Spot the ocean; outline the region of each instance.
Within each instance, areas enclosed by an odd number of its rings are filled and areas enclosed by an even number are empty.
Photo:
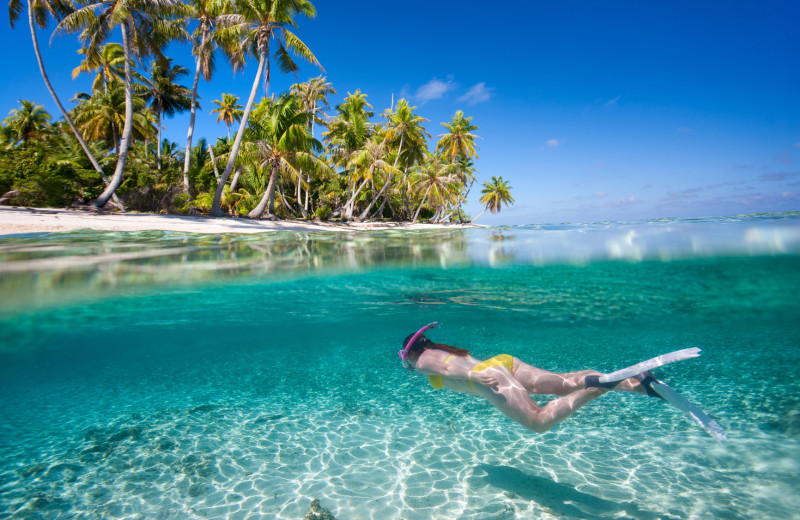
[[[197,235],[161,232],[86,232],[0,236],[0,519],[304,519],[315,499],[337,519],[800,519],[800,212],[731,217],[414,231],[271,233],[256,235]],[[405,337],[433,320],[442,324],[427,335],[433,340],[469,349],[480,360],[503,352],[555,373],[589,368],[608,373],[673,350],[699,346],[702,356],[658,368],[653,372],[725,427],[729,439],[720,443],[664,400],[612,391],[588,404],[547,433],[535,434],[506,418],[482,398],[431,388],[424,376],[403,369],[396,353]],[[531,396],[542,405],[553,396]]]

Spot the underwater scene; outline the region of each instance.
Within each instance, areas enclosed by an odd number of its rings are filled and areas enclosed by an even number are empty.
[[[733,217],[415,231],[274,233],[243,236],[150,232],[87,232],[0,236],[0,519],[481,519],[800,519],[800,213]],[[609,391],[546,433],[532,433],[503,415],[481,397],[433,389],[424,376],[404,369],[397,354],[405,337],[433,320],[441,325],[427,334],[432,340],[469,349],[479,360],[506,353],[554,373],[588,369],[611,372],[670,351],[698,346],[703,355],[654,369],[654,373],[727,429],[727,440],[719,442],[667,401],[642,395]],[[531,396],[542,406],[553,396]]]

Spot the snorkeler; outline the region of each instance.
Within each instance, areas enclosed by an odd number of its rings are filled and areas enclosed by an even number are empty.
[[[545,432],[587,403],[611,390],[639,393],[663,398],[689,415],[718,440],[724,440],[724,430],[715,422],[650,373],[651,368],[697,356],[701,350],[694,348],[666,354],[610,374],[604,374],[590,369],[565,373],[555,373],[537,368],[507,354],[498,355],[484,361],[473,358],[467,350],[444,344],[431,342],[423,333],[439,324],[434,321],[406,338],[398,354],[407,368],[414,369],[427,376],[434,389],[447,387],[454,391],[483,397],[504,414],[527,429],[537,432]],[[549,394],[560,396],[541,407],[531,400],[528,394]]]

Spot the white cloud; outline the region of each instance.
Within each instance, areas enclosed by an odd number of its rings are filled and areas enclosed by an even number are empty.
[[[565,141],[560,141],[556,139],[552,138],[554,139],[550,139],[545,142],[546,146],[549,147],[554,148],[560,146]]]
[[[800,148],[800,142],[799,142],[795,144],[792,146],[795,148]]]
[[[690,133],[693,131],[692,129],[687,127],[682,126],[677,129],[678,134],[679,133]]]
[[[410,92],[410,88],[408,84],[404,84],[400,91],[399,98],[397,99],[404,99],[402,98],[408,99],[411,97]]]
[[[421,86],[417,89],[414,97],[416,101],[422,104],[435,99],[441,99],[447,92],[455,90],[459,85],[448,78],[445,82],[434,77],[427,83]]]
[[[597,192],[593,195],[596,197],[605,197],[609,195],[605,192],[599,191],[601,192]]]
[[[472,105],[489,100],[493,94],[494,88],[487,87],[484,81],[473,86],[462,96],[458,98],[458,101],[467,102],[467,104]]]
[[[610,100],[605,102],[602,107],[608,108],[616,106],[617,102],[621,99],[621,95],[618,96]]]

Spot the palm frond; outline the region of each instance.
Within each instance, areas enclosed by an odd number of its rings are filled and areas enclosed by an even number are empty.
[[[20,17],[24,8],[23,2],[20,0],[11,0],[9,3],[9,16],[11,27],[14,28],[15,23]]]
[[[283,45],[280,45],[278,49],[275,53],[275,58],[278,63],[281,72],[286,73],[295,73],[300,69],[297,65],[286,50]]]
[[[295,35],[291,32],[284,29],[281,32],[285,42],[285,46],[296,54],[310,63],[319,67],[324,73],[324,69],[315,56],[307,46]]]

